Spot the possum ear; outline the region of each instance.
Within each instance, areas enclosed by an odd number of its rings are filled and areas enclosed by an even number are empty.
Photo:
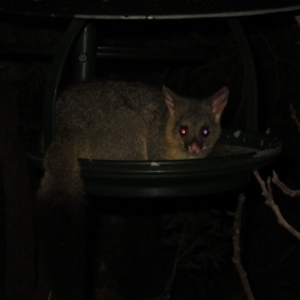
[[[214,114],[216,122],[219,122],[223,111],[227,103],[229,94],[229,89],[226,87],[224,87],[208,98],[211,105],[212,111],[213,115]]]
[[[179,96],[167,87],[165,86],[163,86],[162,91],[164,96],[165,102],[168,108],[171,115],[174,116],[175,112],[178,111],[179,106],[183,104],[182,97]]]
[[[164,96],[165,102],[170,112],[174,113],[175,109],[175,105],[174,94],[169,88],[164,85],[163,84],[162,91]]]

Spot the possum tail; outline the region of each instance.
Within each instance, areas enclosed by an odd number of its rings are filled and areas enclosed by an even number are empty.
[[[75,144],[70,141],[56,141],[48,150],[45,160],[45,174],[38,192],[37,211],[37,224],[39,259],[45,272],[46,279],[51,289],[55,299],[62,300],[80,300],[84,299],[85,289],[85,272],[86,264],[85,260],[86,236],[86,214],[87,212],[83,190],[83,184],[80,177],[80,168],[78,162]]]

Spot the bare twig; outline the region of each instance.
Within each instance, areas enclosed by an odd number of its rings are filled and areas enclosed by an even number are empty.
[[[182,229],[180,241],[178,247],[176,254],[175,260],[172,271],[171,277],[166,288],[165,295],[166,293],[167,297],[170,297],[173,287],[177,270],[179,261],[183,257],[179,254],[182,250],[183,245],[184,235],[186,229],[186,225],[185,223]]]
[[[273,211],[275,214],[277,218],[278,223],[282,226],[287,230],[299,240],[300,240],[300,233],[285,220],[281,213],[279,208],[275,203],[273,199],[272,191],[271,186],[271,181],[270,176],[267,181],[268,187],[267,189],[265,182],[261,179],[261,178],[258,172],[256,171],[253,173],[257,180],[260,185],[262,190],[262,194],[265,198],[266,199],[265,204],[269,206]]]
[[[289,105],[291,117],[296,125],[298,131],[300,132],[300,122],[295,109],[293,105],[290,102],[290,105]]]
[[[274,51],[268,40],[263,33],[259,30],[258,31],[259,35],[262,37],[266,45],[273,57],[276,65],[276,69],[278,70],[278,65],[277,61],[281,62],[290,66],[295,67],[296,65],[291,62],[290,62],[279,57]],[[279,70],[278,73],[279,75]]]
[[[281,182],[276,173],[276,172],[273,171],[273,173],[272,182],[282,190],[282,192],[290,196],[291,197],[295,197],[300,196],[300,190],[292,190],[287,187],[283,182]]]
[[[52,298],[52,291],[50,291],[48,296],[47,300],[51,300]]]
[[[243,193],[239,195],[239,197],[237,209],[235,213],[234,232],[233,239],[234,255],[232,259],[234,263],[241,280],[246,296],[248,300],[254,300],[254,298],[248,279],[247,274],[244,269],[241,263],[240,258],[240,240],[241,222],[241,218],[242,210],[245,199],[245,197]]]

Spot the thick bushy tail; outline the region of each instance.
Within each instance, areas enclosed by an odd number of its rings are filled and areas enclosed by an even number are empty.
[[[46,157],[45,175],[41,182],[41,186],[38,193],[37,216],[38,249],[41,263],[50,287],[55,298],[59,300],[80,300],[84,299],[85,289],[85,270],[86,220],[86,208],[79,167],[74,148],[62,144],[56,143],[49,150]]]

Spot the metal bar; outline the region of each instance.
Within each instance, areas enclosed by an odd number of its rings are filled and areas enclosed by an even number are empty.
[[[44,117],[44,145],[46,151],[53,140],[55,133],[55,108],[59,85],[62,75],[65,61],[75,40],[83,28],[87,21],[79,19],[74,19],[71,23],[69,27],[63,37],[60,45],[52,63],[49,76],[48,81],[45,98]]]
[[[97,46],[97,58],[105,58],[122,59],[145,60],[169,60],[167,61],[174,60],[199,60],[204,62],[202,57],[200,57],[198,53],[183,53],[177,49],[171,49],[171,48],[160,50],[150,50],[145,48],[139,47],[121,47],[101,46]]]
[[[97,33],[94,24],[90,21],[84,28],[77,41],[74,47],[72,52],[73,62],[72,66],[73,70],[72,75],[74,82],[84,82],[92,80],[96,74],[95,65],[96,67],[96,51],[97,47],[96,43],[97,41],[96,37]]]

